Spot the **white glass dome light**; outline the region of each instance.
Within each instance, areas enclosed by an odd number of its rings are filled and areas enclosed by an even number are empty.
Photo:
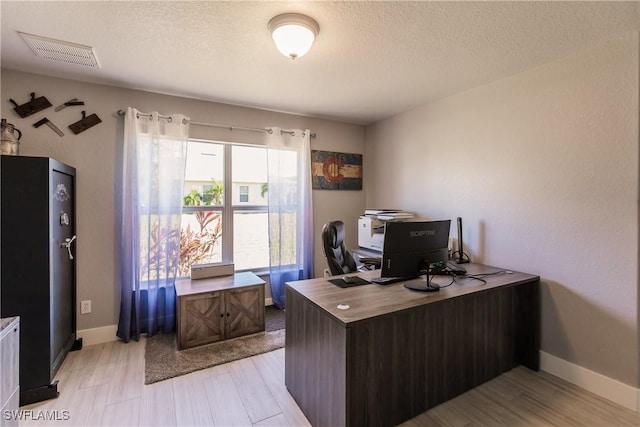
[[[294,60],[304,55],[310,50],[315,38],[319,32],[319,26],[317,22],[309,17],[301,14],[293,13],[284,13],[273,18],[269,21],[268,27],[272,34],[272,37],[279,51],[284,55]]]

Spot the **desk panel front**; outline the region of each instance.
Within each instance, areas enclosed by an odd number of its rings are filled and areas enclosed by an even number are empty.
[[[539,368],[540,323],[539,314],[539,277],[515,272],[485,276],[486,284],[474,279],[460,278],[454,284],[435,293],[424,293],[408,290],[400,283],[384,286],[373,284],[341,289],[322,278],[286,283],[286,302],[285,384],[313,426],[364,425],[396,425],[425,411],[521,364],[535,370]],[[484,274],[503,270],[475,264],[466,264],[469,274]],[[379,276],[379,270],[357,274],[365,279]],[[449,283],[450,278],[440,277],[435,280],[442,284]],[[348,305],[350,309],[342,310],[338,306]]]

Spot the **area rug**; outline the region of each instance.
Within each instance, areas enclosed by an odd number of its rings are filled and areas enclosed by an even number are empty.
[[[159,333],[147,339],[145,347],[145,384],[150,384],[221,364],[275,350],[284,347],[285,337],[284,320],[284,311],[268,308],[265,313],[265,331],[254,334],[180,351],[177,348],[176,337],[174,333],[167,334]]]

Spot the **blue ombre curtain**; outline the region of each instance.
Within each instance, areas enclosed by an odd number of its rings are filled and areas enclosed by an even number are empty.
[[[313,277],[313,215],[311,191],[311,175],[310,130],[301,130],[285,131],[278,128],[272,128],[271,133],[267,134],[268,196],[269,243],[270,253],[270,286],[273,302],[280,309],[285,308],[285,282],[309,278]]]
[[[121,303],[117,336],[127,343],[132,338],[138,340],[142,332],[151,336],[159,331],[170,332],[175,328],[176,302],[174,284],[178,269],[180,249],[180,226],[189,124],[189,119],[183,115],[159,116],[158,112],[142,113],[131,107],[126,112],[124,127],[124,137],[120,242],[121,268]]]

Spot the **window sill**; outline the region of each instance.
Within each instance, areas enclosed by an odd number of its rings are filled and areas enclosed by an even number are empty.
[[[238,270],[234,271],[237,273],[242,272],[251,272],[257,275],[258,276],[268,276],[269,274],[269,269],[267,268],[260,268],[258,269],[250,269]]]

